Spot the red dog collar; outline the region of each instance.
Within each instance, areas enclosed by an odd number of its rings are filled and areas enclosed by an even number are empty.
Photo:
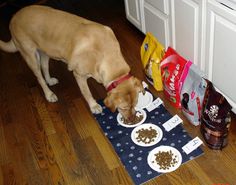
[[[130,78],[132,76],[129,74],[126,75],[121,77],[115,80],[110,84],[109,84],[107,88],[106,88],[108,92],[115,88],[121,83],[126,80]]]

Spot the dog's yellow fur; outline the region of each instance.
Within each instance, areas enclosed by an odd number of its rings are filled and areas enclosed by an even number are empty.
[[[130,72],[130,68],[124,59],[121,52],[119,44],[112,30],[108,27],[72,14],[44,6],[33,5],[23,8],[14,15],[10,23],[10,30],[12,38],[9,42],[0,41],[0,48],[8,52],[14,52],[19,51],[32,71],[35,75],[44,92],[46,98],[49,102],[53,102],[57,101],[57,97],[49,88],[47,84],[52,85],[58,83],[58,79],[50,77],[48,66],[49,58],[63,61],[68,64],[68,69],[72,71],[83,95],[88,103],[90,108],[93,113],[100,113],[102,110],[101,106],[96,102],[92,96],[87,84],[87,79],[91,76],[106,87],[110,82]],[[114,111],[117,107],[123,116],[127,118],[134,114],[134,107],[137,102],[138,92],[144,90],[139,80],[132,76],[110,92],[104,102],[109,107]],[[42,68],[43,76],[41,72]]]

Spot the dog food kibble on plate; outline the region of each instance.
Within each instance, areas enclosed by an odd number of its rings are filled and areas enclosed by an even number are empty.
[[[157,136],[157,131],[151,127],[148,128],[150,129],[145,129],[143,128],[135,132],[139,135],[136,138],[138,142],[142,142],[146,144],[148,144],[154,141],[154,140]]]
[[[124,119],[122,116],[121,120],[124,124],[131,125],[139,123],[143,118],[143,114],[142,116],[141,112],[137,111],[136,114],[135,118],[133,122],[130,122],[130,120]]]
[[[152,163],[157,163],[160,167],[160,169],[167,170],[172,167],[173,167],[178,163],[177,158],[177,156],[173,154],[171,150],[167,151],[159,151],[159,152],[155,154],[155,161],[152,161]]]

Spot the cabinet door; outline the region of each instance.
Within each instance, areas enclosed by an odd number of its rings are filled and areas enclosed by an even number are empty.
[[[159,10],[167,15],[169,14],[169,10],[168,3],[169,5],[169,0],[145,0],[145,2],[149,4],[155,8]]]
[[[234,107],[233,111],[236,112],[236,77],[235,73],[236,69],[236,51],[235,53],[236,45],[236,12],[228,7],[221,4],[215,1],[209,1],[208,6],[207,15],[206,50],[206,60],[205,66],[209,81],[210,79],[219,91],[220,90],[227,98],[233,107]]]
[[[190,60],[201,68],[201,47],[202,41],[201,43],[202,35],[202,13],[203,3],[205,3],[205,1],[183,0],[172,0],[171,3],[172,26],[172,45],[181,55]]]
[[[125,5],[126,15],[127,19],[136,26],[139,30],[143,31],[143,23],[142,25],[143,21],[142,17],[143,5],[143,0],[125,0],[124,3],[125,1]]]
[[[144,30],[146,34],[146,32],[150,32],[166,47],[168,47],[170,44],[170,27],[168,11],[169,7],[169,1],[165,0],[164,1],[156,0],[155,1],[145,0],[144,3],[144,20],[145,28]],[[160,4],[163,5],[159,7],[159,9],[155,8]]]

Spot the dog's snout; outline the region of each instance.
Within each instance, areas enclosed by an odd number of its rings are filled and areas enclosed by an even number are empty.
[[[129,119],[130,122],[134,122],[136,116],[137,115],[134,114],[130,115],[128,119]]]

